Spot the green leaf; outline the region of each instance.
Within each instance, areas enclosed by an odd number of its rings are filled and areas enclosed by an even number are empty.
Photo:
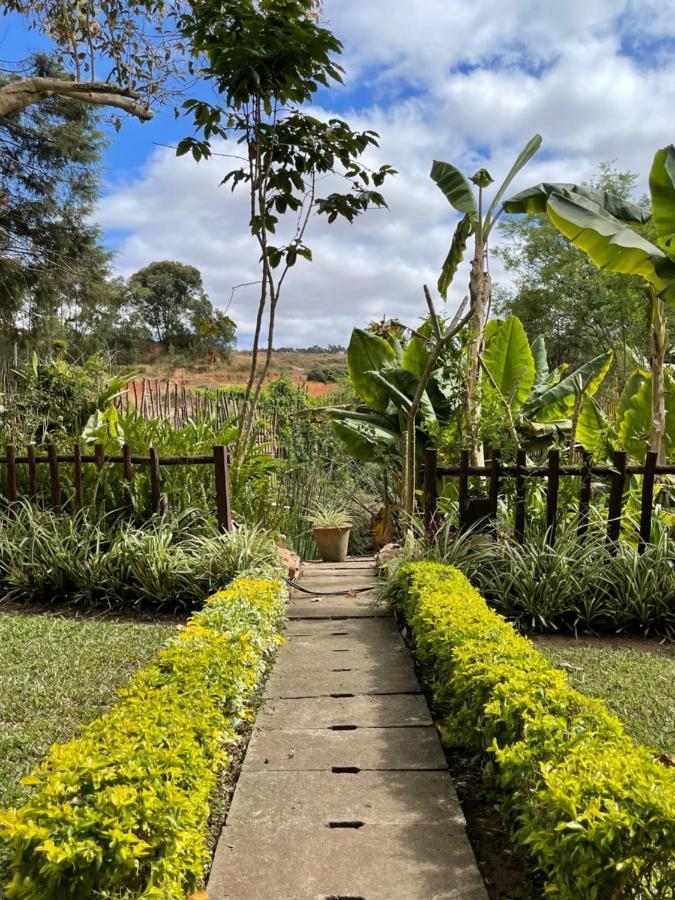
[[[473,232],[473,225],[470,217],[467,215],[462,218],[456,227],[448,254],[444,262],[438,282],[438,289],[442,298],[446,299],[447,295],[447,291],[453,279],[459,265],[462,261],[465,253],[468,239]]]
[[[365,461],[372,461],[380,458],[389,450],[399,449],[400,435],[374,425],[356,421],[332,421],[331,427],[344,443],[349,454],[355,458]]]
[[[347,353],[347,362],[350,379],[355,392],[376,411],[385,412],[389,396],[385,388],[378,384],[368,373],[382,370],[388,366],[394,365],[396,361],[396,353],[386,340],[361,329],[353,329]]]
[[[591,453],[595,456],[605,456],[608,448],[608,442],[613,444],[616,436],[609,420],[602,408],[593,397],[586,395],[583,400],[576,426],[575,439],[586,451]]]
[[[499,326],[487,344],[483,356],[483,362],[503,396],[510,404],[512,408],[517,409],[528,399],[535,375],[535,361],[522,322],[516,316],[512,316]]]
[[[652,202],[654,224],[657,232],[659,246],[672,257],[675,252],[675,148],[672,144],[656,152],[650,174],[649,183]]]
[[[544,335],[539,335],[532,342],[531,348],[535,364],[535,374],[533,387],[537,388],[545,383],[549,375],[549,368]]]
[[[423,373],[429,358],[429,353],[428,344],[420,337],[414,335],[409,342],[404,351],[401,363],[402,368],[420,378]],[[433,328],[431,322],[427,319],[417,331],[424,337],[431,337],[433,333]]]
[[[471,222],[475,222],[478,215],[475,199],[472,189],[466,177],[454,166],[446,162],[434,161],[431,170],[430,177],[437,185],[453,208],[464,216],[468,216]]]
[[[642,462],[645,452],[649,449],[652,423],[652,377],[650,372],[637,370],[630,377],[623,391],[617,411],[617,435],[622,446],[637,462]],[[675,445],[675,377],[667,371],[664,376],[666,397],[666,455],[669,459]]]
[[[627,226],[607,213],[596,203],[574,194],[552,194],[547,205],[547,213],[554,225],[577,247],[586,253],[599,268],[624,274],[638,275],[646,279],[660,291],[675,286],[675,263],[671,262],[660,249]]]
[[[505,192],[513,180],[516,176],[539,149],[542,143],[542,137],[536,133],[528,142],[515,161],[511,169],[495,195],[489,208],[485,218],[484,233],[486,237],[490,232],[499,215],[498,208],[502,198]]]
[[[399,411],[408,414],[411,408],[413,398],[418,386],[419,380],[415,375],[401,368],[389,368],[382,372],[373,372],[369,373],[373,379],[387,391],[389,397]],[[436,417],[432,406],[425,392],[422,396],[418,413],[423,419],[435,421]]]
[[[583,392],[590,396],[594,394],[609,370],[613,359],[613,351],[609,350],[588,362],[542,393],[532,397],[523,405],[523,414],[540,422],[551,422],[568,418],[572,415],[578,394]]]
[[[587,186],[570,183],[557,183],[543,182],[520,192],[504,202],[504,210],[510,214],[542,214],[546,212],[548,200],[555,194],[576,197],[582,200],[587,200],[599,206],[602,211],[621,221],[643,224],[651,218],[649,210],[630,202],[607,191],[594,189]]]

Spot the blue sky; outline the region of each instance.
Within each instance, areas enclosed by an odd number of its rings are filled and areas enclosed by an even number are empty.
[[[384,15],[381,0],[325,0],[326,21],[344,43],[345,85],[318,97],[319,115],[338,114],[360,128],[373,128],[381,134],[381,150],[371,153],[371,164],[392,163],[401,174],[387,186],[388,211],[370,213],[352,226],[315,222],[307,240],[314,251],[314,263],[295,267],[282,300],[278,344],[346,342],[351,327],[375,317],[396,316],[412,323],[423,312],[422,284],[434,283],[454,228],[454,215],[427,176],[433,158],[447,159],[471,171],[486,165],[498,181],[531,134],[542,133],[545,145],[513,189],[541,180],[580,180],[591,177],[602,160],[639,173],[643,189],[654,150],[675,140],[675,21],[670,4],[639,0],[569,0],[564,4],[530,0],[472,0],[388,0]],[[125,276],[154,259],[175,258],[200,267],[213,302],[229,309],[240,326],[241,345],[248,343],[255,305],[255,288],[231,289],[256,277],[256,254],[247,233],[245,199],[217,186],[228,168],[222,157],[199,165],[157,145],[173,145],[189,131],[189,123],[165,108],[147,125],[128,120],[105,154],[105,189],[97,214],[107,243],[117,251],[116,270]],[[14,16],[0,21],[0,58],[9,59],[25,55],[37,42]],[[448,301],[451,308],[466,292],[467,270],[459,270]],[[506,277],[495,260],[492,274],[505,284]]]

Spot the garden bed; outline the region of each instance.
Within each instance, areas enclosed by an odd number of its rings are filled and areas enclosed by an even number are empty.
[[[31,787],[20,782],[44,757],[52,744],[69,740],[85,725],[107,711],[115,701],[117,690],[125,685],[138,668],[147,663],[176,628],[168,619],[160,623],[118,621],[98,618],[73,619],[54,615],[34,615],[23,612],[0,612],[0,808],[19,805],[27,799]],[[5,880],[6,851],[0,845],[0,883]]]

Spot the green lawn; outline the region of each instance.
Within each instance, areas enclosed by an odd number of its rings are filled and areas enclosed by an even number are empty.
[[[67,741],[77,733],[80,727],[103,713],[114,703],[116,690],[126,684],[135,670],[148,662],[176,628],[172,623],[119,622],[102,618],[73,619],[50,615],[0,613],[0,807],[20,805],[30,789],[19,782],[45,755],[52,743]],[[0,884],[6,856],[0,847]]]
[[[548,643],[545,638],[537,642],[538,647],[553,664],[566,670],[572,685],[586,694],[604,699],[609,707],[623,722],[628,733],[638,742],[668,755],[675,755],[675,647],[650,644],[648,649],[584,643],[571,640],[562,646],[560,641]]]

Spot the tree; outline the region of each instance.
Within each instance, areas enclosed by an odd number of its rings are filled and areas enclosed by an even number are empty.
[[[95,302],[105,288],[110,256],[101,246],[99,229],[90,223],[100,183],[99,165],[103,141],[91,108],[53,96],[42,104],[0,119],[0,326],[6,338],[14,342],[23,331],[33,343],[42,337],[51,338],[63,325],[71,305],[86,297]],[[61,70],[49,57],[39,56],[34,60],[33,69],[50,77]]]
[[[227,314],[219,310],[213,310],[209,316],[194,316],[192,322],[199,342],[210,356],[212,365],[218,355],[223,359],[228,359],[236,342],[236,324]]]
[[[181,29],[195,51],[207,57],[203,72],[224,100],[224,106],[195,99],[183,104],[192,115],[198,136],[187,137],[179,145],[179,153],[191,152],[196,161],[211,155],[213,138],[237,140],[231,156],[243,164],[227,173],[223,182],[247,187],[249,202],[249,226],[260,253],[260,287],[250,369],[245,392],[233,467],[235,476],[250,440],[258,401],[271,361],[277,309],[287,274],[300,258],[311,261],[312,254],[304,239],[313,213],[326,216],[329,224],[339,218],[352,222],[369,208],[386,206],[378,189],[393,170],[385,165],[372,172],[360,160],[366,150],[377,145],[377,136],[373,131],[356,132],[340,119],[322,120],[307,113],[307,106],[319,88],[341,80],[341,70],[334,57],[342,51],[340,41],[318,21],[314,0],[206,0],[191,7],[180,19]],[[318,196],[318,178],[329,187],[329,194]]]
[[[193,319],[212,319],[212,306],[204,290],[201,273],[195,267],[174,261],[165,260],[151,263],[131,276],[129,280],[129,287],[139,315],[152,331],[157,342],[185,349],[194,333]]]
[[[501,222],[500,231],[508,242],[494,251],[508,270],[518,276],[514,288],[507,291],[495,291],[493,306],[499,316],[516,315],[521,319],[531,339],[542,333],[546,339],[551,364],[556,367],[566,362],[579,366],[596,356],[599,347],[612,347],[615,352],[615,380],[621,387],[634,367],[631,352],[632,348],[648,353],[649,331],[641,280],[598,269],[584,253],[567,240],[544,214],[528,217],[511,217]],[[620,172],[605,163],[590,187],[610,191],[629,201],[638,176],[628,172]]]
[[[15,75],[0,87],[0,119],[55,97],[74,100],[84,104],[116,108],[143,120],[152,119],[151,102],[166,93],[169,80],[181,70],[174,60],[183,52],[183,46],[167,23],[167,19],[177,14],[183,6],[178,0],[93,0],[84,3],[79,0],[3,0],[1,7],[4,13],[14,12],[26,18],[29,27],[54,42],[54,50],[62,64],[60,71],[52,73],[33,73],[27,76]]]
[[[667,349],[667,307],[675,305],[675,146],[671,145],[656,152],[650,174],[650,190],[657,244],[652,243],[629,224],[642,225],[650,219],[649,211],[606,191],[598,191],[583,185],[552,183],[542,183],[521,192],[505,203],[506,210],[511,213],[546,214],[556,228],[600,268],[626,275],[640,276],[645,283],[645,294],[649,303],[651,327],[651,371],[652,409],[651,447],[658,455],[659,462],[664,464],[666,456],[666,403],[665,364]]]
[[[469,289],[471,317],[469,323],[470,337],[466,384],[465,418],[466,431],[471,441],[472,464],[483,464],[483,453],[476,436],[475,427],[480,414],[476,399],[485,326],[488,319],[491,300],[492,284],[487,265],[489,237],[503,211],[502,198],[511,182],[541,146],[542,138],[536,134],[525,146],[494,196],[486,212],[484,210],[484,191],[494,181],[487,169],[481,169],[468,179],[453,165],[446,162],[434,161],[430,175],[450,204],[462,217],[454,233],[449,252],[442,269],[438,284],[439,293],[444,298],[462,259],[470,236],[474,237],[474,249],[471,265]],[[477,187],[477,198],[468,180]]]

